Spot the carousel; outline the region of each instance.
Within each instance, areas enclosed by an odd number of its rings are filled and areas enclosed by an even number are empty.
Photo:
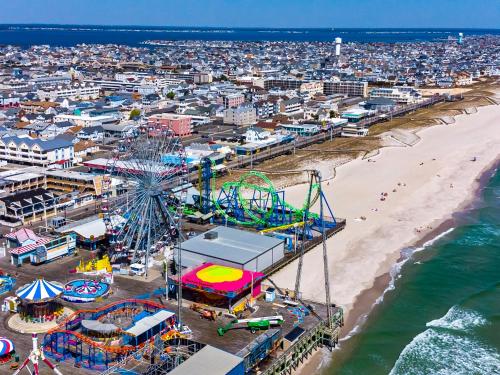
[[[49,282],[41,278],[16,290],[16,296],[20,299],[21,303],[19,308],[19,312],[22,319],[37,323],[49,322],[54,320],[63,312],[63,306],[56,300],[64,292],[64,288],[59,282]]]
[[[10,340],[4,337],[0,337],[0,365],[10,362],[14,353],[15,348],[13,342]]]

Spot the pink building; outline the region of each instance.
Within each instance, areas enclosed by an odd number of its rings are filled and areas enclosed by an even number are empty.
[[[185,136],[190,135],[192,131],[191,124],[191,116],[183,115],[168,113],[163,113],[161,114],[156,114],[149,117],[148,121],[148,125],[157,129],[168,129],[172,131],[175,135],[180,136]]]
[[[218,104],[222,104],[225,108],[235,108],[239,106],[245,102],[245,98],[243,94],[238,93],[234,93],[232,94],[227,94],[222,96],[217,99]]]

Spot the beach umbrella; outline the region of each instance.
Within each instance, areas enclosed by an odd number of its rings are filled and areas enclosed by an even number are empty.
[[[4,337],[0,337],[0,357],[4,356],[14,351],[14,345],[12,341]]]
[[[16,295],[20,298],[29,302],[33,302],[34,303],[52,299],[58,296],[63,292],[64,288],[62,285],[56,282],[48,282],[43,279],[39,279],[29,284],[25,285],[16,291]]]

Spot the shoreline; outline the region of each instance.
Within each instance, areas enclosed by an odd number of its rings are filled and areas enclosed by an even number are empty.
[[[377,277],[374,281],[372,287],[364,290],[357,296],[348,316],[345,320],[339,342],[339,346],[331,353],[320,350],[316,351],[300,368],[296,370],[295,374],[300,375],[307,375],[313,373],[322,373],[327,370],[337,350],[344,350],[343,356],[352,351],[353,347],[349,346],[349,341],[359,333],[367,322],[370,317],[383,302],[385,294],[395,289],[394,283],[396,279],[401,273],[402,266],[412,257],[416,250],[422,251],[429,246],[454,230],[458,224],[456,216],[464,213],[474,208],[480,202],[481,192],[484,187],[492,177],[494,172],[500,167],[500,157],[489,166],[484,169],[476,180],[476,185],[474,190],[467,201],[455,211],[451,213],[452,217],[446,219],[434,229],[430,232],[426,234],[411,245],[401,247],[399,259],[394,263],[389,271]],[[407,256],[403,256],[402,250],[410,248],[416,249]]]
[[[390,270],[376,278],[372,287],[361,292],[357,297],[350,311],[350,314],[344,325],[341,337],[341,342],[347,340],[358,332],[358,328],[362,328],[373,309],[383,301],[384,294],[392,290],[390,283],[393,282],[395,277],[400,274],[400,270],[391,275],[394,267],[400,264],[402,265],[411,258],[416,251],[421,251],[455,229],[457,225],[460,225],[456,217],[474,208],[480,202],[481,192],[484,187],[492,177],[492,173],[500,167],[500,157],[487,167],[481,172],[481,176],[476,181],[476,186],[466,202],[451,213],[451,217],[444,220],[438,226],[411,245],[401,247],[400,253],[400,257]],[[402,255],[402,251],[409,248],[416,249],[407,256]]]
[[[424,233],[416,239],[400,242],[404,245],[398,247],[397,251],[389,253],[383,262],[379,263],[376,276],[372,281],[371,286],[364,288],[356,294],[350,305],[344,305],[346,316],[341,342],[346,342],[360,330],[379,303],[383,300],[385,293],[393,288],[392,284],[400,271],[400,267],[412,256],[403,254],[404,249],[412,248],[416,249],[423,246],[430,241],[434,241],[456,226],[457,215],[472,208],[478,201],[482,189],[491,177],[492,173],[500,165],[500,158],[497,154],[495,159],[487,164],[473,179],[474,188],[468,190],[462,201],[456,206],[437,219],[435,217],[430,224],[431,230]],[[302,366],[295,373],[304,374],[321,372],[326,369],[325,352],[319,350]],[[417,144],[404,149],[414,148],[427,138],[426,132],[446,125],[441,125],[418,129],[414,134],[419,136],[420,140]],[[463,114],[454,117],[470,124],[474,122],[476,114],[470,115]],[[334,181],[338,179],[338,171],[347,165],[354,164],[356,159],[336,168]],[[373,157],[375,160],[388,149],[395,148],[386,146],[379,149],[379,154]],[[485,112],[482,108],[497,107],[493,105],[480,108],[477,113]],[[464,121],[462,117],[469,117]],[[356,224],[350,222],[351,226]],[[447,125],[451,127],[456,125]]]

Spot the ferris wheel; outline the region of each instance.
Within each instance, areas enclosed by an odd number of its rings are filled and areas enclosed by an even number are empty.
[[[148,133],[122,141],[116,151],[108,161],[106,167],[107,174],[103,183],[103,201],[101,205],[102,214],[110,241],[108,252],[113,263],[143,264],[147,275],[149,257],[154,253],[161,250],[164,245],[172,244],[181,235],[180,224],[186,200],[187,182],[187,166],[184,148],[180,139],[167,132],[157,133],[153,135]]]

